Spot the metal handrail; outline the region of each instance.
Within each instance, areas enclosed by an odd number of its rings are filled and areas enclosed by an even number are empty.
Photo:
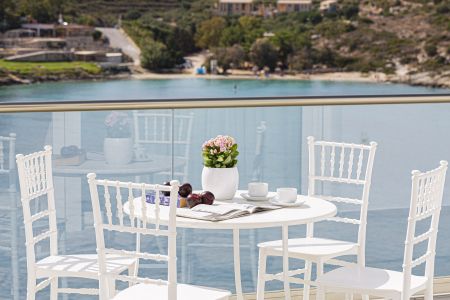
[[[32,103],[28,102],[0,103],[0,113],[35,112],[53,112],[76,111],[120,110],[145,109],[178,109],[201,108],[224,108],[257,107],[292,106],[322,106],[345,105],[409,104],[444,103],[450,103],[450,94],[410,94],[406,95],[384,95],[380,96],[372,95],[330,96],[288,97],[224,98],[171,99],[161,100],[148,99],[140,100],[122,100],[88,101],[46,102],[40,102]]]

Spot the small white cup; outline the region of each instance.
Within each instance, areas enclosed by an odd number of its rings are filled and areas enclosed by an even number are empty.
[[[250,182],[252,183],[248,183],[248,192],[249,196],[254,197],[263,197],[267,196],[268,192],[268,183],[260,182]]]
[[[297,189],[295,188],[277,188],[277,197],[279,202],[292,203],[296,201],[297,199]]]

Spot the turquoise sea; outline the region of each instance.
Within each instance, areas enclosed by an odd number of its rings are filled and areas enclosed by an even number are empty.
[[[27,85],[20,85],[5,87],[0,87],[0,102],[47,101],[92,100],[158,99],[212,98],[240,97],[285,96],[346,95],[368,95],[442,93],[449,92],[449,90],[421,87],[417,87],[401,84],[346,82],[320,81],[278,80],[265,80],[261,79],[249,80],[240,80],[226,79],[220,80],[196,78],[193,79],[130,80],[123,80],[88,82],[62,82]]]
[[[379,144],[375,161],[370,199],[367,238],[367,265],[401,270],[410,192],[410,173],[412,169],[426,170],[436,167],[440,159],[450,160],[450,104],[411,105],[332,106],[247,108],[177,110],[174,116],[192,114],[193,118],[188,157],[189,166],[187,179],[196,189],[200,188],[201,161],[200,148],[203,141],[218,134],[231,134],[239,143],[239,160],[240,188],[245,188],[247,183],[255,178],[255,171],[260,180],[268,182],[271,190],[281,186],[294,186],[306,194],[307,155],[306,136],[311,135],[328,140],[362,143],[376,140]],[[23,102],[51,102],[100,100],[219,98],[285,96],[426,94],[449,94],[450,90],[394,84],[349,82],[273,80],[213,80],[198,78],[162,80],[123,80],[88,82],[62,82],[0,87],[0,103]],[[103,153],[104,117],[110,112],[96,112],[44,113],[17,113],[0,115],[0,135],[17,132],[17,153],[29,153],[40,150],[46,144],[53,144],[57,153],[58,146],[75,144],[90,152]],[[230,232],[210,232],[206,230],[186,230],[186,241],[179,240],[179,281],[234,290],[231,238]],[[26,291],[26,265],[22,214],[18,193],[8,193],[1,189],[7,183],[1,179],[0,191],[0,299],[24,299]],[[58,176],[56,185],[60,248],[62,253],[95,252],[95,238],[92,226],[90,200],[84,177],[73,190],[61,192],[62,183],[72,179]],[[257,254],[256,243],[281,237],[281,229],[265,229],[252,232],[242,230],[242,269],[244,292],[255,292]],[[450,275],[450,180],[446,187],[437,248],[436,276]],[[348,226],[339,227],[324,223],[317,226],[317,235],[353,240],[356,232]],[[262,155],[258,156],[256,127],[265,124],[263,144],[259,149]],[[150,274],[164,274],[160,265],[144,265],[143,269]],[[356,217],[358,213],[354,207],[345,206],[340,208],[344,215]],[[269,261],[269,271],[279,272],[281,268],[281,260]],[[290,229],[290,236],[303,236],[304,228],[300,226]],[[322,189],[333,192],[347,192],[347,190],[331,186]],[[281,284],[270,282],[267,290],[282,289]],[[36,299],[49,299],[45,291]],[[43,256],[46,252],[46,247],[36,250]],[[145,247],[155,247],[154,241],[149,241]],[[185,247],[193,243],[209,246]],[[87,287],[90,283],[72,283]],[[155,182],[168,178],[154,177]],[[69,297],[69,299],[86,299],[79,297]],[[292,261],[297,268],[301,263]],[[182,131],[176,128],[175,134]]]

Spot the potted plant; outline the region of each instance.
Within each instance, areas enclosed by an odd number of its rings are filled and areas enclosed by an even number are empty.
[[[104,152],[106,163],[113,165],[123,165],[127,164],[131,161],[133,153],[133,146],[131,136],[130,122],[128,114],[124,112],[113,111],[105,118],[106,133],[106,137],[104,140]]]
[[[237,190],[239,182],[239,175],[237,167],[238,146],[233,137],[220,135],[205,142],[202,147],[202,154],[204,167],[202,173],[202,186],[203,190],[211,191],[215,196],[216,199],[223,200],[232,199],[234,196]]]

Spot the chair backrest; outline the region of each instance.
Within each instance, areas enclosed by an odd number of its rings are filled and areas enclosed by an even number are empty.
[[[56,213],[55,208],[54,189],[52,173],[52,150],[51,146],[45,146],[43,151],[36,152],[28,155],[18,154],[16,157],[19,179],[22,205],[26,238],[27,266],[29,273],[34,273],[36,259],[35,254],[35,245],[42,241],[49,239],[50,243],[50,255],[58,255]],[[37,221],[48,218],[49,227],[47,231],[35,235],[33,231],[33,223]],[[31,205],[31,201],[38,201],[46,196],[47,208],[37,212],[32,212]],[[37,208],[41,205],[35,205]]]
[[[311,136],[308,137],[309,157],[309,168],[308,195],[317,197],[334,202],[356,205],[360,206],[360,215],[358,219],[338,217],[329,218],[328,220],[338,222],[354,224],[359,226],[358,235],[358,241],[361,253],[364,253],[367,218],[368,202],[371,180],[374,159],[377,146],[377,142],[372,142],[368,145],[322,141],[317,141]],[[326,182],[357,186],[362,187],[362,193],[360,198],[341,197],[329,195],[321,195],[316,193],[316,182]]]
[[[9,136],[0,136],[0,175],[9,175],[9,188],[15,188],[15,149],[16,133],[10,133]]]
[[[188,164],[193,118],[193,114],[183,115],[169,113],[148,111],[142,110],[144,111],[133,110],[134,130],[134,146],[137,151],[141,151],[147,147],[150,146],[164,145],[169,146],[174,143],[174,150],[177,151],[173,155],[186,160],[186,161],[181,172],[174,171],[174,175],[178,177],[182,177],[183,182],[187,181]]]
[[[411,199],[406,238],[405,244],[403,268],[404,276],[404,292],[409,291],[411,284],[411,274],[413,269],[425,263],[425,276],[432,281],[434,274],[434,267],[435,253],[439,219],[442,203],[445,180],[448,163],[447,161],[441,161],[439,167],[433,170],[422,173],[416,170],[412,172],[412,180]],[[417,258],[414,258],[414,250],[417,245],[427,241],[426,253]],[[417,234],[416,226],[419,221],[424,221],[429,219],[429,224],[425,232],[421,231]]]
[[[168,286],[168,298],[176,300],[177,267],[176,262],[176,213],[179,185],[178,181],[172,181],[171,186],[103,180],[96,179],[96,174],[91,173],[87,175],[89,184],[94,217],[95,229],[101,279],[100,286],[101,299],[109,299],[108,292],[106,285],[109,280],[117,280],[135,283],[147,283]],[[141,277],[137,274],[131,275],[112,274],[107,272],[105,257],[109,253],[138,259],[153,260],[167,262],[168,270],[168,280]],[[104,236],[104,231],[125,233],[136,237],[137,242],[143,236],[167,237],[167,254],[146,252],[141,250],[139,241],[136,248],[132,250],[124,250],[115,245],[106,248]],[[169,206],[163,206],[160,192],[170,192],[170,201]],[[155,204],[147,205],[146,198],[151,193],[155,193]],[[169,221],[163,224],[167,229],[161,228],[161,214],[165,214]],[[99,189],[103,190],[101,201]],[[121,196],[125,194],[125,200]]]

